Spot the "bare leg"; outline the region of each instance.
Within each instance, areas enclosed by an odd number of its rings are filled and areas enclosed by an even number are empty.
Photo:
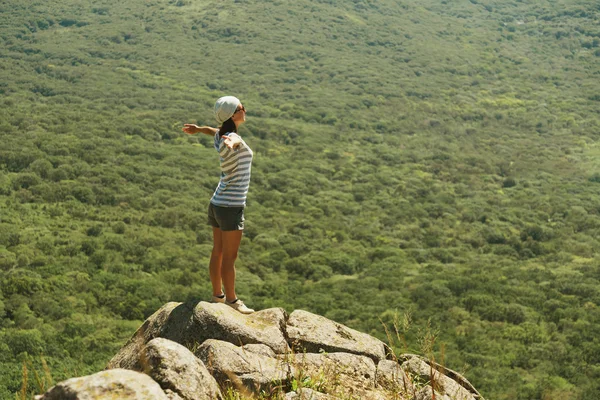
[[[235,280],[236,276],[235,265],[243,232],[244,231],[239,230],[234,231],[222,231],[222,251],[221,276],[225,290],[226,299],[229,301],[234,301],[237,297],[235,291]]]
[[[221,268],[223,255],[222,236],[222,232],[219,228],[213,227],[213,249],[212,249],[209,267],[209,272],[212,285],[213,289],[213,296],[220,296],[222,293],[222,289]]]

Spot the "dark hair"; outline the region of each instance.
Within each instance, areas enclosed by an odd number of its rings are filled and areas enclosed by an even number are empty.
[[[224,122],[220,128],[218,133],[220,137],[224,134],[228,133],[233,132],[237,133],[237,128],[232,118],[230,118]]]

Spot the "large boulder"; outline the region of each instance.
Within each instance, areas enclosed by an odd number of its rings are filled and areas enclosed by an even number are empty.
[[[195,350],[196,356],[201,359],[215,378],[221,383],[243,391],[248,390],[255,392],[262,390],[269,391],[278,388],[288,387],[295,373],[294,367],[284,360],[269,357],[262,354],[239,347],[225,341],[209,339]]]
[[[145,400],[149,399],[158,400],[170,400],[161,388],[159,384],[154,381],[147,375],[134,371],[119,369],[103,371],[91,375],[67,380],[59,383],[47,391],[43,396],[40,396],[36,399],[43,400],[111,400],[115,399],[126,400]]]
[[[287,324],[287,329],[288,339],[296,352],[301,352],[318,353],[322,351],[329,352],[344,352],[364,356],[371,358],[374,362],[378,362],[386,358],[385,344],[379,340],[371,336],[352,329],[321,316],[301,310],[296,310],[289,317]]]
[[[183,346],[167,339],[155,338],[149,342],[140,356],[142,360],[141,363],[144,367],[144,372],[158,382],[167,395],[174,395],[183,400],[215,400],[223,398],[217,382],[206,368],[203,362]]]

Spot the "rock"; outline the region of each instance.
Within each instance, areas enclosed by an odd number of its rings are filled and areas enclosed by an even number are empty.
[[[172,399],[193,400],[208,400],[223,399],[218,385],[201,360],[196,357],[186,347],[167,339],[157,338],[150,341],[141,355],[145,373],[154,379]]]
[[[480,397],[476,394],[472,393],[461,385],[456,381],[441,373],[434,367],[438,364],[433,365],[433,367],[418,356],[412,356],[402,363],[402,368],[409,373],[417,376],[429,382],[429,384],[443,395],[448,395],[453,400],[475,400]]]
[[[285,326],[287,315],[283,309],[279,308],[263,310],[247,315],[241,314],[225,304],[216,304],[200,302],[194,309],[192,322],[189,327],[188,337],[200,344],[209,339],[215,339],[229,342],[236,345],[257,344],[263,344],[269,347],[278,354],[286,353],[289,349],[281,326]]]
[[[173,392],[169,389],[168,389],[164,391],[166,395],[169,400],[183,400],[178,394]]]
[[[202,360],[212,374],[221,384],[225,383],[239,390],[249,390],[257,393],[261,390],[270,391],[278,387],[286,387],[290,385],[291,379],[295,374],[294,368],[284,360],[280,360],[245,350],[226,341],[207,339],[195,352],[196,356]]]
[[[296,310],[290,316],[287,322],[287,332],[289,342],[296,352],[300,353],[304,352],[317,353],[321,351],[332,352],[346,352],[371,358],[374,362],[378,362],[386,358],[384,343],[377,339],[369,335],[357,331],[318,315],[313,314],[302,310]]]
[[[463,376],[460,373],[429,360],[421,356],[413,354],[403,354],[399,357],[402,362],[406,361],[411,358],[415,357],[420,359],[428,364],[433,366],[436,370],[455,381],[466,389],[473,394],[473,396],[477,399],[483,400],[483,398],[474,386]]]
[[[109,362],[107,368],[123,368],[137,370],[142,369],[139,363],[139,355],[144,346],[151,340],[158,337],[165,338],[181,344],[191,349],[208,339],[215,339],[227,341],[237,345],[250,344],[264,344],[277,353],[285,353],[289,350],[283,329],[287,315],[283,309],[275,308],[264,310],[248,315],[244,315],[223,304],[215,304],[204,302],[190,303],[168,303],[148,318],[125,345]]]
[[[386,399],[385,395],[375,387],[376,368],[374,362],[369,357],[339,352],[341,353],[314,354],[316,353],[294,354],[289,357],[297,372],[296,379],[303,381],[308,378],[311,385],[318,389],[322,384],[327,391],[329,395],[345,398],[350,397],[355,397],[366,400],[377,399]],[[328,392],[333,388],[334,392]]]
[[[316,353],[295,354],[291,356],[297,369],[302,369],[306,374],[315,376],[323,374],[331,380],[338,381],[342,379],[350,382],[355,386],[370,388],[375,387],[376,368],[375,364],[370,358],[353,354],[337,352],[339,353],[315,354]]]
[[[102,371],[92,375],[70,379],[59,383],[47,391],[40,399],[45,400],[110,400],[114,399],[127,400],[145,400],[149,399],[158,400],[169,400],[159,385],[148,376],[138,372],[121,369],[111,369],[113,370]]]
[[[424,386],[415,394],[414,400],[433,400],[431,399],[440,400],[453,400],[455,399],[445,394],[439,393],[438,391],[434,391],[431,386]]]
[[[410,394],[411,395],[415,393],[415,389],[411,379],[401,367],[398,362],[390,360],[381,360],[377,366],[376,379],[377,385],[383,388],[387,391],[390,391],[396,393]]]
[[[337,400],[338,398],[306,388],[302,388],[294,392],[290,392],[285,394],[285,400]]]
[[[275,358],[277,357],[276,353],[269,347],[265,345],[261,344],[248,344],[241,347],[246,351],[248,351],[257,354],[262,355],[266,357]]]

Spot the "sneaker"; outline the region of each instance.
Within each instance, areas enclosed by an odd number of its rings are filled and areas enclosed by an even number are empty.
[[[237,299],[233,302],[225,301],[225,305],[226,304],[239,312],[243,314],[250,314],[254,312],[254,310],[247,307],[240,299]]]
[[[215,296],[213,294],[212,299],[212,303],[225,303],[225,297],[223,294],[223,297]]]

